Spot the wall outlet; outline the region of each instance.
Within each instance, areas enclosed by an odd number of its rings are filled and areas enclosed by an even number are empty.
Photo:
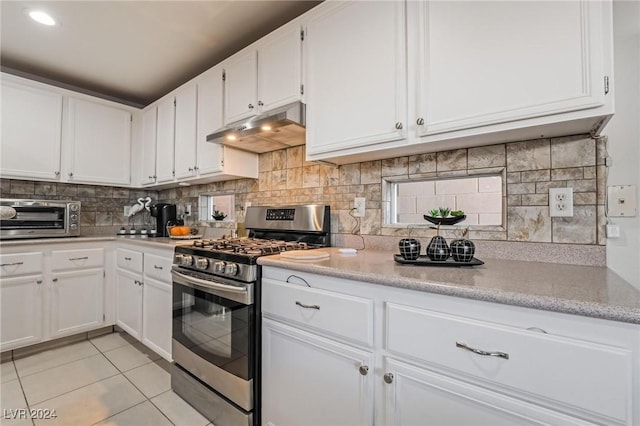
[[[356,197],[354,200],[354,206],[355,210],[353,216],[356,217],[364,217],[365,215],[365,205],[366,199],[363,197]]]
[[[573,217],[573,188],[549,188],[549,199],[550,217]]]

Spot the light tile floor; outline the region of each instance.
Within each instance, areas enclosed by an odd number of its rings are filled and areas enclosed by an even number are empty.
[[[89,426],[93,425],[108,426],[212,426],[209,422],[170,389],[170,364],[140,343],[124,333],[113,333],[89,340],[46,351],[24,358],[0,364],[0,424],[10,426],[44,425],[49,426]],[[54,412],[56,418],[39,418]]]

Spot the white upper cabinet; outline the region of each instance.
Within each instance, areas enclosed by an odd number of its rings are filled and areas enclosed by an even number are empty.
[[[523,121],[547,115],[546,122],[562,121],[580,117],[559,114],[589,109],[581,117],[609,113],[612,103],[612,95],[607,95],[606,82],[610,72],[605,34],[609,3],[597,1],[573,1],[551,2],[528,1],[510,2],[470,1],[431,1],[427,2],[409,2],[409,82],[411,131],[416,136],[429,136],[461,130],[517,121],[522,121],[520,127],[537,124]]]
[[[156,182],[160,183],[173,181],[175,176],[174,165],[174,134],[175,126],[174,101],[174,97],[169,97],[157,104],[156,163]]]
[[[183,87],[176,92],[175,99],[175,178],[180,179],[191,177],[196,174],[196,128],[197,88],[196,84],[192,83]]]
[[[3,177],[10,177],[46,180],[56,180],[60,178],[60,157],[63,96],[36,83],[28,85],[21,82],[27,80],[17,79],[2,73],[1,120],[1,142],[0,171]]]
[[[234,56],[224,63],[224,67],[225,71],[224,76],[225,83],[224,104],[224,123],[227,124],[255,115],[257,108],[257,53],[254,48],[250,48]]]
[[[141,180],[141,184],[145,185],[155,183],[156,177],[156,156],[157,108],[155,106],[146,110],[142,113],[141,148],[141,161],[142,165]]]
[[[286,25],[270,34],[244,50],[225,61],[223,65],[225,78],[224,107],[224,124],[227,125],[269,110],[301,100],[301,66],[302,37],[300,26],[295,22]]]
[[[257,43],[258,53],[258,71],[257,80],[258,106],[261,111],[268,111],[300,100],[302,93],[301,81],[302,75],[301,69],[302,63],[301,53],[302,49],[302,35],[300,26],[294,22],[275,31],[262,39]]]
[[[211,134],[223,126],[223,82],[222,78],[223,70],[221,66],[216,66],[201,75],[197,81],[197,88],[198,92],[197,101],[197,160],[198,174],[203,175],[222,171],[222,146],[218,144],[207,142],[206,139],[207,135]]]
[[[120,108],[96,101],[70,97],[68,101],[67,130],[65,141],[68,145],[67,149],[68,161],[67,180],[71,182],[130,185],[131,113],[128,109]]]
[[[406,142],[406,111],[405,2],[343,2],[321,4],[309,19],[306,38],[307,67],[307,155],[309,159],[321,159],[339,153],[349,154],[353,149],[369,151],[396,146]]]

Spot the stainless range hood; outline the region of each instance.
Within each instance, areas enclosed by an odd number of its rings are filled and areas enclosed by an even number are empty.
[[[214,133],[207,136],[207,142],[217,143],[245,151],[256,153],[262,153],[297,146],[304,144],[306,135],[305,126],[305,105],[300,102],[256,116],[248,120],[227,126]]]

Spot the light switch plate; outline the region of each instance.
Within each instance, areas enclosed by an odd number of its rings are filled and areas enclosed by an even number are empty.
[[[636,185],[619,185],[617,186],[608,186],[607,201],[607,215],[610,217],[634,217],[637,213]]]

